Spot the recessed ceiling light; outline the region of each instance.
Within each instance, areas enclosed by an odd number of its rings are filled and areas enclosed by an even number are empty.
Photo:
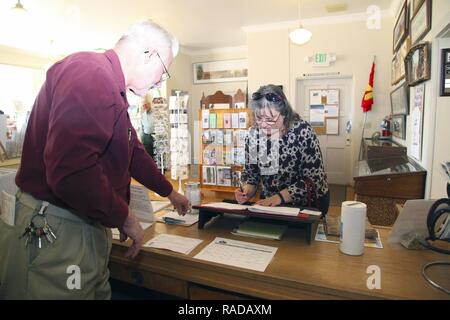
[[[329,13],[333,13],[337,12],[346,11],[348,8],[348,4],[343,2],[341,3],[327,4],[325,7],[327,12]]]

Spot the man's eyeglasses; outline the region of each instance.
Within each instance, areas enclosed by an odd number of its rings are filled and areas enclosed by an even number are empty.
[[[252,94],[252,100],[259,100],[263,98],[264,97],[267,101],[272,102],[280,102],[282,101],[282,97],[280,95],[271,92],[263,94],[259,92],[256,92]]]
[[[154,52],[157,55],[160,61],[163,66],[164,70],[164,72],[161,76],[160,80],[152,86],[155,87],[156,87],[159,85],[163,82],[169,79],[170,77],[170,75],[167,68],[166,67],[162,59],[157,51],[153,52],[152,52],[151,56]],[[151,51],[145,51],[146,54],[150,52]]]

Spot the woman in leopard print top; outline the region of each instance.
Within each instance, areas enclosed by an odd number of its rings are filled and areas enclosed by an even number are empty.
[[[300,118],[298,114],[294,112],[281,89],[277,86],[268,85],[262,87],[252,95],[251,106],[253,112],[254,126],[250,130],[246,140],[246,161],[244,170],[242,174],[243,188],[235,191],[236,200],[240,203],[248,201],[254,197],[258,184],[262,182],[261,200],[257,203],[268,206],[291,205],[302,207],[312,207],[317,208],[325,214],[328,210],[329,196],[327,178],[324,168],[318,139],[309,123]]]

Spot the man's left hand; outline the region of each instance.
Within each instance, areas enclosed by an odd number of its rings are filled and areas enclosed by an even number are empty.
[[[256,203],[259,205],[266,206],[270,206],[272,207],[277,206],[281,204],[281,200],[279,196],[277,195],[275,195],[268,198],[260,200]]]

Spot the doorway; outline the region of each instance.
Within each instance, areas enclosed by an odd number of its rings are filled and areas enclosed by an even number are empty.
[[[348,120],[350,120],[351,106],[353,94],[353,80],[351,76],[348,77],[322,78],[301,78],[297,80],[296,87],[296,110],[303,119],[310,122],[310,90],[339,90],[339,102],[338,127],[337,134],[326,134],[326,132],[320,132],[316,130],[322,152],[325,169],[328,177],[328,183],[331,184],[345,186],[350,185],[352,180],[351,173],[351,154],[350,139],[347,139],[346,125]]]

